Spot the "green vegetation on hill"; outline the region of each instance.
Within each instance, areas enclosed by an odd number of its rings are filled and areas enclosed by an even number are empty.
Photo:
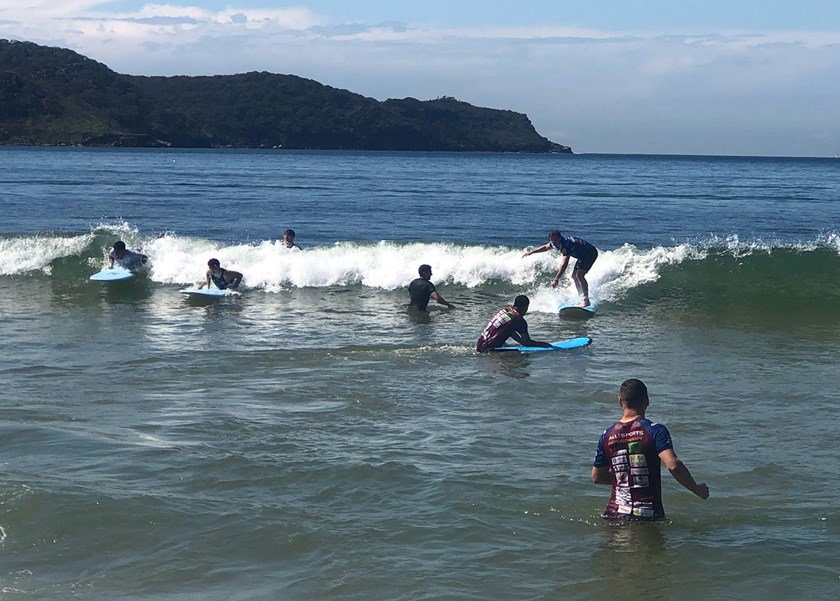
[[[524,113],[476,107],[449,97],[428,101],[411,99],[379,101],[297,76],[255,72],[225,76],[150,77],[122,75],[97,62],[69,50],[0,39],[0,144],[75,144],[99,146],[139,146],[345,149],[552,152],[572,152],[568,147],[555,144],[538,134]]]

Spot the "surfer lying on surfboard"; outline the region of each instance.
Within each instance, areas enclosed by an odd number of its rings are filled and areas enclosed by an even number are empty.
[[[576,262],[572,272],[572,278],[582,300],[579,306],[586,307],[590,305],[588,283],[585,276],[592,267],[598,256],[598,251],[593,245],[581,238],[570,236],[564,237],[559,230],[551,230],[549,234],[549,242],[539,247],[523,253],[523,257],[555,249],[560,251],[563,256],[561,263],[556,275],[552,280],[552,286],[556,287],[565,271],[570,257],[576,258]]]
[[[529,336],[527,323],[524,318],[530,303],[529,297],[520,294],[514,300],[513,305],[499,310],[490,321],[478,339],[476,346],[476,350],[481,353],[487,352],[504,344],[508,338],[512,337],[515,341],[524,346],[550,348],[551,343],[536,341]]]
[[[115,264],[128,270],[133,271],[147,263],[148,257],[144,254],[137,251],[127,249],[124,241],[118,241],[114,243],[112,251],[108,254],[109,264],[109,269],[113,268]]]
[[[242,273],[235,271],[221,268],[219,259],[211,258],[208,262],[209,269],[206,273],[205,287],[210,288],[211,281],[219,290],[234,289],[238,287],[243,277]]]

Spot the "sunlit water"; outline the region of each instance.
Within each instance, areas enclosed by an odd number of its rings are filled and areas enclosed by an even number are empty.
[[[12,599],[614,599],[835,599],[840,589],[840,476],[834,424],[840,341],[840,161],[741,158],[45,149],[0,149],[0,342],[3,409],[0,502],[0,595]],[[590,467],[599,433],[619,416],[617,389],[628,376],[644,379],[651,391],[650,417],[669,426],[677,452],[712,495],[703,502],[664,476],[664,523],[614,527],[599,518],[610,490],[590,483]],[[602,252],[589,277],[598,314],[589,321],[560,320],[555,309],[576,297],[568,279],[556,291],[548,285],[559,258],[551,253],[521,258],[553,228],[591,240]],[[478,355],[474,341],[494,311],[522,292],[531,296],[530,334],[543,341],[591,335],[592,346],[567,353]],[[87,281],[119,238],[149,254],[152,269],[144,278],[106,285]],[[242,293],[211,301],[188,300],[177,291],[202,279],[210,256],[246,275]],[[421,262],[432,264],[438,290],[458,308],[432,307],[426,317],[407,312],[405,289]],[[303,251],[289,251],[276,242],[285,228],[294,227]]]

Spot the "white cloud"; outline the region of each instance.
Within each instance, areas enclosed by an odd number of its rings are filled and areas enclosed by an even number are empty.
[[[107,12],[107,3],[71,0],[60,4],[45,0],[0,0],[0,36],[71,48],[126,74],[221,74],[257,70],[296,74],[377,98],[414,96],[423,99],[449,95],[480,105],[527,112],[542,135],[585,151],[762,153],[773,131],[780,132],[774,147],[795,143],[792,137],[802,137],[801,154],[834,154],[840,146],[840,120],[834,107],[840,86],[834,73],[840,61],[840,33],[798,31],[620,32],[562,26],[446,28],[402,23],[336,23],[305,8],[269,9],[231,6],[215,11],[193,6],[148,3],[135,11]]]

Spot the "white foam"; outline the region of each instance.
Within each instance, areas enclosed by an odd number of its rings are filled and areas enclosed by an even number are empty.
[[[24,236],[5,238],[0,239],[0,275],[12,275],[38,271],[48,274],[51,272],[51,262],[57,259],[80,254],[92,240],[94,234],[87,234],[73,237],[55,237],[43,235]]]
[[[340,242],[328,247],[311,248],[303,251],[286,248],[277,241],[266,241],[256,245],[221,246],[208,241],[170,236],[149,242],[144,249],[152,263],[151,278],[162,283],[192,283],[204,279],[209,258],[218,258],[223,268],[243,272],[243,286],[275,291],[296,287],[311,287],[360,285],[390,290],[404,287],[415,277],[420,264],[427,263],[433,266],[433,281],[476,287],[489,281],[502,280],[524,285],[534,281],[540,270],[539,264],[521,259],[521,251],[498,247],[468,246],[440,243],[402,245],[391,242],[364,244]]]
[[[531,311],[555,312],[558,305],[578,303],[579,299],[571,279],[572,259],[558,288],[551,288],[550,283],[561,259],[560,253],[548,252],[522,258],[523,250],[509,247],[444,243],[400,243],[389,241],[374,243],[337,242],[331,246],[289,249],[273,239],[252,244],[227,245],[207,239],[173,234],[145,241],[143,236],[128,224],[99,224],[92,233],[70,237],[40,235],[16,236],[0,239],[0,276],[39,271],[50,273],[50,263],[58,258],[82,254],[95,238],[106,232],[124,240],[129,247],[142,249],[150,258],[150,278],[159,283],[187,286],[204,281],[208,259],[217,257],[224,268],[243,272],[243,287],[278,292],[292,288],[359,285],[386,290],[403,289],[415,277],[420,264],[430,264],[433,269],[432,281],[438,285],[458,285],[475,289],[493,282],[514,285],[531,298]],[[705,258],[710,251],[721,248],[736,257],[791,246],[762,241],[740,241],[736,235],[683,244],[642,249],[626,244],[613,250],[601,250],[597,261],[587,276],[593,303],[620,299],[629,289],[657,280],[663,266]],[[806,250],[825,246],[840,253],[840,234],[829,232],[812,241],[792,246]],[[91,267],[100,268],[109,248],[102,248],[102,256],[87,260]]]
[[[415,277],[420,264],[427,263],[433,267],[432,282],[474,288],[493,282],[502,282],[515,285],[531,297],[531,311],[555,312],[558,305],[578,302],[579,298],[570,277],[573,261],[569,265],[564,279],[557,289],[551,288],[550,282],[561,257],[556,253],[544,253],[523,259],[521,249],[484,246],[466,246],[446,243],[404,244],[389,242],[366,244],[340,242],[330,246],[300,250],[286,248],[277,241],[266,241],[259,244],[224,246],[207,240],[173,236],[150,241],[144,248],[152,263],[151,278],[155,281],[182,285],[203,281],[209,258],[218,258],[224,268],[243,272],[243,286],[277,292],[291,288],[359,285],[388,290],[404,288]],[[590,296],[595,303],[617,299],[629,289],[658,279],[661,266],[691,259],[703,259],[706,250],[687,244],[642,250],[628,244],[611,251],[601,251],[599,258],[587,276],[590,287]]]
[[[675,264],[688,260],[700,260],[706,256],[706,250],[687,244],[682,244],[675,247],[664,247],[660,246],[647,250],[640,250],[633,245],[627,244],[612,251],[600,251],[598,259],[586,277],[589,287],[590,298],[593,304],[605,301],[613,301],[619,298],[629,290],[643,284],[655,281],[659,278],[660,269],[665,265]],[[550,279],[529,295],[531,302],[529,310],[533,312],[556,312],[558,306],[578,303],[580,299],[571,278],[571,272],[574,262],[572,258],[560,284],[556,289],[550,288]]]

